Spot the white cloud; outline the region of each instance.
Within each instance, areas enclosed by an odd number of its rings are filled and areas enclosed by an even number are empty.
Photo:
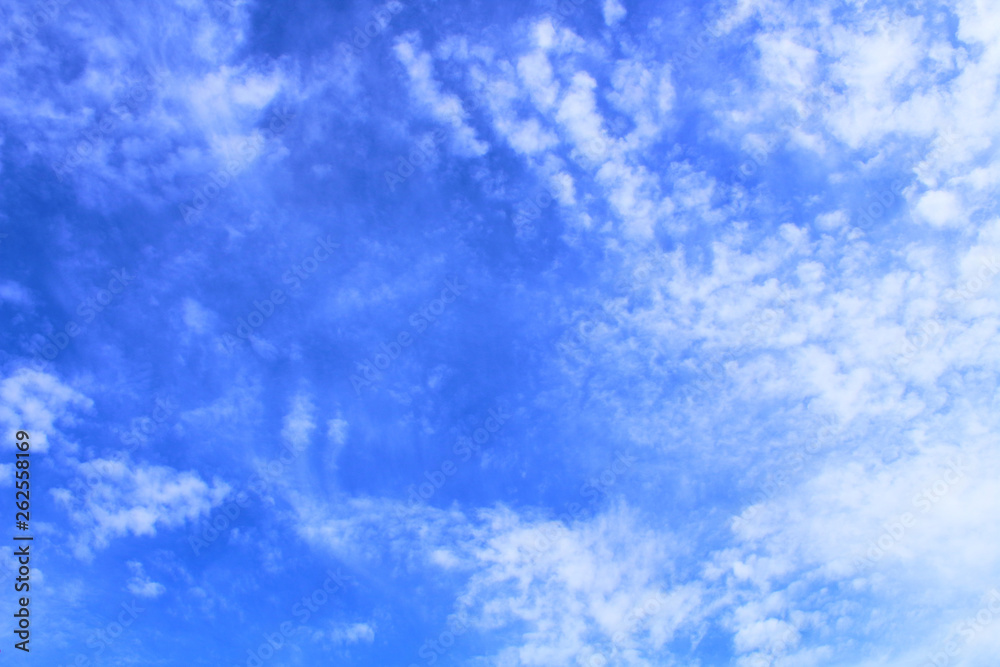
[[[626,9],[620,0],[604,0],[602,10],[605,24],[609,26],[613,26],[626,16]]]
[[[154,207],[183,199],[190,203],[212,175],[238,161],[240,178],[254,178],[255,167],[287,155],[286,132],[269,140],[267,150],[255,155],[244,143],[267,135],[272,107],[306,111],[310,105],[333,91],[345,100],[358,91],[349,59],[332,55],[323,56],[308,81],[303,81],[294,57],[248,57],[247,47],[253,27],[248,3],[218,11],[225,3],[177,3],[161,5],[153,16],[136,16],[127,39],[106,23],[64,7],[54,24],[62,35],[94,58],[85,60],[81,72],[62,81],[57,92],[42,90],[26,82],[23,67],[47,73],[68,54],[58,41],[33,38],[17,54],[0,65],[0,85],[20,100],[16,105],[0,100],[0,111],[25,139],[27,150],[52,168],[66,185],[73,186],[80,202],[104,211],[116,209],[133,201]],[[177,35],[176,57],[166,66],[158,45],[163,34]],[[307,118],[291,120],[291,127],[305,127]],[[234,150],[242,147],[242,158],[234,160]]]
[[[489,147],[486,143],[477,139],[475,130],[466,123],[467,115],[460,100],[456,95],[442,92],[440,84],[434,77],[432,55],[425,51],[420,50],[417,38],[413,33],[396,39],[394,49],[397,56],[407,70],[411,86],[411,96],[436,119],[452,127],[454,145],[459,153],[466,156],[480,156],[486,153]]]
[[[637,58],[617,61],[612,76],[613,89],[607,95],[608,101],[631,118],[636,127],[625,139],[630,149],[634,150],[647,145],[662,133],[670,119],[669,113],[673,107],[675,96],[669,67],[660,67],[651,72],[643,60]]]
[[[142,563],[138,561],[127,561],[127,565],[133,576],[128,580],[127,589],[134,595],[144,598],[157,598],[165,592],[165,588],[162,584],[152,581],[145,572]]]
[[[283,76],[279,69],[269,72],[255,71],[248,68],[223,65],[215,71],[208,72],[201,78],[189,80],[183,92],[199,122],[207,128],[212,128],[212,134],[227,134],[234,124],[258,117],[260,113],[275,97],[283,85]]]
[[[293,451],[300,451],[309,446],[313,432],[316,426],[314,418],[314,408],[311,398],[305,394],[298,394],[291,400],[291,409],[285,417],[282,432],[282,439],[289,445]]]
[[[517,70],[520,77],[538,108],[544,111],[553,109],[561,88],[554,80],[552,67],[545,50],[540,49],[520,57],[517,63]]]
[[[963,211],[958,198],[953,192],[938,190],[925,193],[916,204],[915,212],[920,219],[936,227],[957,226],[962,226],[964,222],[962,219]]]
[[[735,647],[738,652],[748,652],[760,649],[766,649],[769,654],[784,648],[789,645],[793,646],[798,643],[799,636],[795,627],[785,622],[773,618],[769,618],[764,620],[754,621],[739,629],[734,637]]]
[[[763,74],[778,86],[801,92],[812,83],[813,74],[818,52],[800,44],[788,33],[777,35],[763,33],[757,40],[757,45],[760,52],[760,66]]]
[[[263,406],[261,398],[263,387],[259,381],[240,375],[232,379],[221,396],[203,406],[183,412],[179,418],[181,433],[185,432],[188,428],[205,431],[211,430],[220,440],[224,436],[239,446],[239,452],[245,453],[245,432],[259,427]]]
[[[816,216],[816,224],[822,229],[827,230],[836,229],[844,226],[850,222],[850,217],[848,212],[844,210],[836,210]]]
[[[530,119],[526,121],[510,125],[506,125],[498,120],[498,126],[501,131],[508,135],[508,141],[515,150],[529,155],[541,152],[550,148],[558,142],[555,135],[543,129],[537,119]]]
[[[671,568],[670,538],[644,529],[628,511],[620,508],[568,526],[558,522],[526,520],[503,508],[483,513],[484,524],[472,549],[477,568],[459,599],[458,619],[482,630],[507,628],[516,637],[496,659],[514,655],[521,665],[597,664],[595,656],[626,652],[634,665],[658,664],[655,656],[682,626],[696,624],[701,613],[703,592],[698,584],[671,586],[663,578]]]
[[[346,443],[348,432],[348,422],[341,418],[335,418],[328,421],[327,426],[327,435],[332,445],[338,447],[342,446]]]
[[[573,75],[570,88],[565,94],[559,105],[556,117],[563,126],[581,154],[592,160],[598,160],[610,150],[610,143],[603,127],[603,120],[597,111],[594,93],[597,83],[587,72],[579,71]]]
[[[196,300],[188,297],[183,300],[182,305],[182,316],[185,326],[195,333],[202,334],[209,330],[212,325],[217,319],[216,315]]]
[[[885,622],[907,625],[908,645],[925,645],[925,652],[941,641],[940,610],[960,606],[967,596],[980,594],[995,574],[1000,558],[986,543],[985,531],[997,491],[989,482],[1000,463],[981,429],[936,425],[925,416],[914,427],[930,428],[929,433],[911,432],[914,447],[904,443],[904,456],[887,464],[878,459],[878,451],[861,455],[834,454],[812,475],[745,513],[734,529],[741,543],[739,551],[718,555],[737,577],[731,581],[745,601],[734,613],[737,647],[742,653],[763,649],[776,653],[794,653],[803,627],[833,627],[851,617],[854,632],[878,634],[878,628],[865,625],[878,614]],[[846,589],[837,606],[814,591],[835,582]],[[859,608],[847,604],[850,589],[875,597]],[[832,637],[836,654],[843,639]],[[904,658],[886,664],[907,664]]]
[[[327,467],[332,470],[339,468],[338,460],[348,440],[349,428],[349,423],[339,415],[327,421],[327,437],[329,445],[325,454],[325,459],[327,463]]]
[[[52,489],[52,495],[67,511],[80,532],[73,540],[74,552],[79,558],[90,559],[95,549],[103,549],[115,538],[131,534],[137,536],[155,535],[157,528],[175,528],[205,516],[223,501],[231,488],[224,482],[215,478],[210,485],[193,472],[181,472],[169,467],[130,463],[126,460],[95,459],[79,465],[79,474],[86,488],[82,495],[60,488]]]
[[[26,430],[29,434],[32,447],[41,454],[47,451],[52,437],[61,438],[60,424],[71,425],[76,422],[76,413],[89,410],[93,404],[92,400],[62,382],[55,375],[22,367],[0,380],[0,422],[6,431]],[[63,439],[68,451],[73,451],[77,445]]]
[[[632,513],[622,507],[568,524],[515,513],[503,507],[480,510],[474,519],[460,512],[355,497],[321,507],[295,491],[289,493],[297,509],[299,532],[308,542],[358,567],[385,567],[384,557],[401,558],[407,569],[439,568],[466,580],[456,593],[455,622],[491,632],[503,629],[514,637],[495,658],[501,662],[511,652],[522,665],[570,664],[616,650],[634,652],[637,665],[656,665],[654,657],[684,626],[695,627],[706,613],[706,591],[700,583],[670,584],[665,577],[674,554],[669,536],[643,527]]]
[[[18,283],[13,281],[5,280],[0,283],[0,303],[5,302],[12,304],[16,306],[25,307],[32,305],[33,301],[30,291],[26,288]]]
[[[374,642],[375,636],[375,628],[373,624],[365,623],[355,623],[351,624],[342,624],[336,625],[330,630],[323,633],[323,637],[331,641],[336,644],[345,645],[364,643],[370,644]]]

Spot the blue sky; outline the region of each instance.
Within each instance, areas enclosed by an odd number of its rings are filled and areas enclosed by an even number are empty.
[[[645,2],[566,0],[559,4],[167,2],[147,6],[55,0],[29,4],[1,1],[0,60],[0,422],[9,436],[0,485],[14,496],[14,431],[27,429],[33,444],[32,660],[39,665],[311,665],[628,666],[993,665],[1000,648],[1000,549],[997,545],[1000,281],[999,134],[1000,9],[986,2]],[[9,576],[3,576],[2,613],[16,609]],[[14,548],[1,547],[7,573]]]

